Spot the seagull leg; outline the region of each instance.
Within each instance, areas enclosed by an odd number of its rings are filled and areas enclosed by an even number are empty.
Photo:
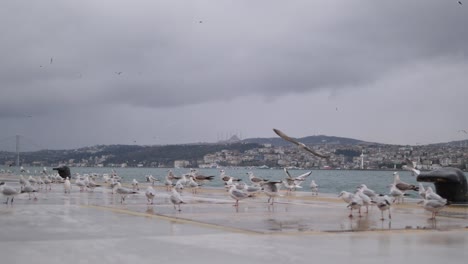
[[[362,217],[361,213],[361,209],[360,207],[358,211],[359,213],[359,217]]]
[[[180,212],[181,211],[180,204],[178,204],[178,209],[179,207],[178,211]]]
[[[383,211],[381,211],[381,220],[384,221]]]
[[[350,208],[350,212],[349,217],[352,218],[353,217],[352,212],[352,210],[354,209]]]
[[[389,213],[389,219],[391,219],[391,214],[390,209],[388,209]]]

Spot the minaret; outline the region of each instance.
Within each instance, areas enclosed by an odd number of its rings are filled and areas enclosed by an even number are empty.
[[[361,157],[361,163],[360,168],[363,169],[364,169],[364,155],[362,150],[360,157]]]
[[[16,135],[16,155],[17,153],[16,160],[16,167],[20,168],[19,167],[19,155],[20,145],[19,147],[20,143],[20,136],[18,135]]]

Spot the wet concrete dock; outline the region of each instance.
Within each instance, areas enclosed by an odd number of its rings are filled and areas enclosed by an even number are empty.
[[[162,186],[157,188],[157,194],[154,205],[147,205],[143,190],[138,194],[127,197],[126,204],[121,204],[119,196],[107,188],[97,188],[92,192],[79,192],[79,188],[73,187],[71,194],[64,194],[62,185],[53,185],[51,191],[39,191],[37,200],[29,200],[27,194],[18,195],[13,205],[0,205],[0,257],[3,263],[127,263],[145,263],[165,261],[171,263],[201,262],[244,263],[283,263],[292,261],[296,263],[351,261],[355,260],[364,263],[380,261],[414,261],[432,263],[447,261],[454,263],[464,263],[468,253],[468,207],[447,206],[436,220],[429,220],[430,214],[416,204],[417,200],[406,199],[405,204],[392,207],[392,219],[380,220],[380,211],[374,207],[360,217],[349,218],[346,204],[331,194],[320,194],[315,198],[309,193],[296,193],[290,196],[283,195],[273,207],[267,205],[265,196],[261,195],[255,198],[241,201],[238,209],[232,206],[234,202],[223,189],[202,189],[196,194],[191,194],[189,190],[184,190],[183,197],[187,203],[182,205],[182,212],[175,211],[168,199],[169,195]],[[10,177],[1,177],[11,186],[20,187]]]

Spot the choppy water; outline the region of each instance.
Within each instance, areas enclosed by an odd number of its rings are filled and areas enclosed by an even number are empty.
[[[302,185],[304,191],[309,191],[309,185],[312,179],[319,185],[319,192],[326,193],[337,194],[344,190],[349,191],[354,191],[357,186],[364,183],[370,188],[379,193],[387,193],[389,189],[389,185],[393,182],[393,171],[378,171],[344,170],[312,170],[312,173]],[[134,178],[141,182],[145,182],[145,176],[150,174],[162,180],[167,174],[168,168],[107,168],[83,167],[71,167],[71,174],[78,173],[82,174],[87,173],[99,173],[97,174],[110,173],[114,169],[118,175],[122,177],[124,182],[129,182]],[[248,171],[253,171],[256,176],[269,179],[278,180],[286,178],[284,171],[280,169],[248,169],[240,168],[230,169],[225,169],[227,175],[243,179],[246,183],[250,184],[247,174]],[[198,169],[199,173],[205,175],[212,175],[216,176],[214,180],[205,184],[206,186],[219,187],[224,185],[219,176],[220,174],[219,169]],[[408,183],[417,185],[416,178],[406,171],[399,171],[400,179]],[[190,169],[172,169],[175,174],[178,175],[189,173]],[[293,176],[297,176],[310,170],[289,170]],[[41,171],[43,167],[28,167],[27,169],[32,173]],[[12,170],[15,168],[0,167],[0,169],[8,169]],[[431,183],[424,183],[425,186],[432,185]]]

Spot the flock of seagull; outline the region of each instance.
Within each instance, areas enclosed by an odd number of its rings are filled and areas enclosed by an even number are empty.
[[[427,210],[432,212],[431,219],[435,219],[438,212],[447,204],[447,200],[436,194],[431,187],[424,188],[421,183],[417,186],[401,181],[398,173],[394,171],[394,180],[387,195],[378,194],[361,183],[354,192],[342,191],[338,196],[346,202],[350,212],[349,217],[353,217],[353,210],[358,210],[361,217],[361,207],[366,207],[366,214],[370,205],[375,205],[381,210],[381,220],[384,220],[384,211],[388,211],[388,218],[391,219],[390,206],[395,203],[403,203],[408,191],[416,191],[422,199],[419,203]],[[225,171],[221,169],[219,177],[224,183],[225,188],[229,195],[235,202],[234,206],[239,208],[239,201],[251,197],[255,197],[259,192],[268,195],[268,204],[273,205],[280,192],[281,186],[286,187],[286,195],[290,195],[294,190],[301,189],[303,184],[313,171],[310,171],[295,177],[285,168],[284,171],[287,177],[281,180],[271,180],[258,177],[252,172],[247,173],[250,185],[241,179],[227,175]],[[16,189],[2,182],[0,184],[0,193],[7,197],[6,203],[13,204],[15,196],[24,193],[28,193],[30,199],[37,200],[36,193],[43,188],[50,191],[52,183],[63,184],[64,192],[68,195],[73,187],[68,176],[64,179],[57,174],[49,175],[44,167],[42,176],[36,177],[29,176],[27,180],[21,174],[19,177],[20,189]],[[189,173],[177,177],[170,169],[165,177],[164,185],[170,194],[170,200],[175,210],[181,211],[181,204],[186,203],[181,195],[185,188],[190,189],[193,195],[197,194],[199,189],[205,182],[214,180],[215,176],[200,175],[196,169],[191,169]],[[140,183],[134,178],[131,183],[132,188],[123,187],[121,183],[122,179],[114,171],[110,174],[102,174],[103,185],[95,182],[99,175],[94,173],[93,174],[75,175],[74,183],[82,193],[86,190],[93,192],[95,188],[107,186],[112,189],[112,194],[120,194],[120,203],[124,203],[128,195],[137,194],[140,189]],[[157,192],[153,187],[160,180],[151,175],[146,175],[147,185],[145,192],[148,204],[152,204]],[[275,128],[274,132],[284,139],[296,145],[300,148],[316,156],[326,159],[330,157],[317,152],[283,133]],[[402,168],[412,172],[413,177],[420,174],[414,162],[407,160],[407,165]],[[318,185],[313,179],[309,186],[313,195],[318,195]],[[22,167],[21,172],[25,172]]]
[[[63,184],[64,194],[70,194],[73,186],[77,186],[80,192],[93,192],[95,188],[102,187],[111,189],[111,194],[115,193],[120,196],[120,203],[124,203],[129,195],[138,194],[142,184],[135,179],[130,182],[131,188],[123,187],[121,183],[123,179],[114,172],[100,175],[95,173],[81,175],[77,173],[74,177],[74,185],[68,177],[64,179],[57,174],[48,175],[44,167],[43,175],[34,177],[30,175],[27,179],[23,175],[19,175],[20,190],[1,182],[0,186],[0,193],[7,197],[6,203],[13,204],[14,197],[23,193],[27,193],[30,199],[37,200],[36,193],[42,190],[51,190],[53,184]],[[391,219],[390,207],[395,203],[403,203],[408,191],[416,191],[422,200],[418,202],[427,210],[432,212],[431,219],[435,219],[438,212],[447,204],[447,200],[436,194],[431,187],[424,187],[421,183],[417,186],[403,182],[400,178],[398,172],[393,172],[394,180],[390,187],[388,194],[378,194],[364,184],[359,185],[354,192],[342,191],[338,196],[345,201],[350,212],[349,217],[353,217],[353,211],[357,210],[362,217],[361,208],[366,207],[367,214],[370,206],[376,205],[381,211],[381,220],[385,220],[383,212],[388,211],[388,218]],[[264,193],[268,198],[267,203],[274,206],[275,198],[283,195],[279,192],[284,186],[286,197],[298,189],[304,188],[301,186],[312,173],[312,170],[295,177],[284,167],[286,177],[281,180],[271,180],[258,177],[251,171],[247,173],[249,184],[245,180],[227,175],[224,170],[220,170],[219,179],[224,183],[224,187],[228,194],[235,202],[234,206],[239,208],[239,201],[253,197],[260,193]],[[185,189],[190,189],[192,194],[196,195],[205,182],[214,180],[216,176],[207,176],[199,174],[197,169],[191,169],[189,173],[177,176],[170,169],[165,177],[164,184],[170,194],[169,199],[175,210],[181,211],[181,204],[186,203],[181,195]],[[156,193],[154,187],[156,182],[162,183],[159,179],[151,175],[146,175],[146,187],[145,194],[148,204],[153,204]],[[311,179],[309,187],[313,195],[318,196],[318,186],[315,181]],[[409,170],[415,173],[420,173],[412,166],[408,165],[405,169]],[[101,183],[96,183],[99,177]]]

